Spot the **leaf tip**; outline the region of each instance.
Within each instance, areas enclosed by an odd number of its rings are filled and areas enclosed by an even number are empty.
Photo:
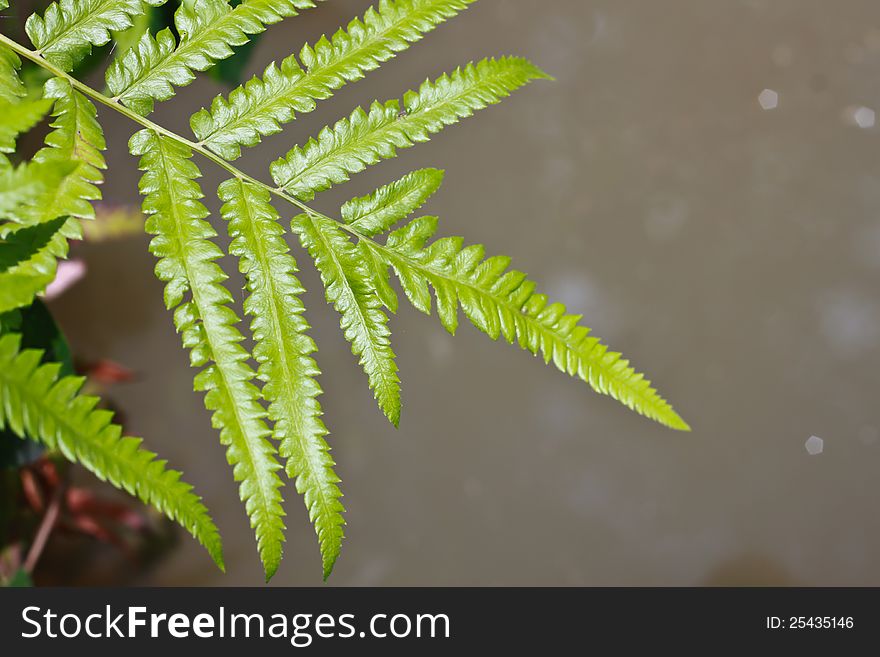
[[[323,582],[326,583],[333,571],[340,552],[340,544],[336,542],[336,545],[326,548],[322,543],[322,548]]]
[[[218,536],[217,542],[211,546],[207,546],[210,557],[221,572],[225,574],[226,573],[226,569],[222,546]]]

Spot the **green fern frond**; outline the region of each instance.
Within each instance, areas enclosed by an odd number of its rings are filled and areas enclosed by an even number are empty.
[[[524,274],[510,269],[507,257],[486,258],[482,245],[465,247],[461,238],[434,239],[438,219],[416,214],[443,182],[443,171],[425,168],[342,206],[339,217],[330,218],[306,204],[319,193],[492,104],[545,73],[523,58],[507,57],[471,63],[388,102],[360,108],[271,164],[272,187],[235,167],[230,161],[350,82],[357,81],[466,8],[474,0],[384,0],[335,33],[301,49],[191,117],[194,142],[144,118],[160,103],[271,25],[316,5],[318,0],[179,0],[173,27],[151,34],[147,12],[165,0],[56,0],[42,16],[29,17],[26,28],[36,52],[0,34],[0,311],[26,303],[52,278],[57,258],[67,255],[67,239],[80,236],[81,220],[95,217],[91,202],[100,197],[105,144],[93,101],[141,126],[129,144],[143,171],[140,187],[158,278],[165,283],[164,298],[196,373],[194,387],[202,393],[239,487],[268,579],[281,560],[285,529],[281,493],[281,459],[303,497],[320,544],[325,579],[335,564],[343,540],[345,511],[319,402],[318,368],[301,297],[304,291],[272,200],[273,196],[299,209],[291,227],[316,264],[329,303],[340,313],[340,325],[381,409],[396,427],[401,413],[400,383],[388,323],[400,302],[391,280],[393,270],[408,301],[426,314],[436,309],[442,325],[453,334],[459,325],[459,311],[494,340],[504,338],[649,417],[676,429],[689,428],[668,404],[617,352],[611,352],[560,304],[551,303]],[[178,482],[127,439],[89,402],[74,401],[78,385],[72,378],[58,381],[55,366],[39,366],[40,354],[0,340],[0,423],[54,427],[67,418],[93,428],[99,437],[77,434],[55,439],[65,452],[87,459],[100,477],[127,467],[120,485],[143,475],[151,486]],[[230,242],[228,252],[219,247],[204,204],[193,153],[205,158],[230,177],[218,190]],[[122,40],[106,73],[109,93],[102,93],[66,73],[92,48],[112,38]],[[13,152],[18,135],[37,124],[52,103],[52,130],[34,160],[14,166],[4,152]],[[220,261],[226,252],[235,257],[246,284],[244,305],[250,331],[242,330]],[[50,77],[40,102],[30,99],[18,75],[22,57]],[[56,388],[64,393],[51,410],[21,405],[17,389],[43,392],[40,403],[54,400]],[[91,456],[96,448],[111,450],[108,435],[117,441],[111,462]],[[6,360],[28,375],[10,388]],[[28,332],[15,326],[16,311],[1,317],[6,331]],[[203,524],[194,530],[214,541],[217,529]],[[243,331],[253,338],[253,354],[245,347]],[[149,501],[168,508],[155,494]]]
[[[314,260],[324,283],[327,301],[332,304],[341,315],[341,328],[368,377],[370,386],[380,407],[391,422],[398,427],[401,412],[400,385],[395,358],[389,339],[388,319],[373,286],[370,273],[361,261],[355,248],[336,223],[323,218],[304,214],[294,218],[291,227]]]
[[[395,157],[397,148],[407,148],[430,139],[430,135],[502,99],[531,80],[548,77],[526,59],[511,58],[487,59],[439,78],[436,82],[426,81],[418,91],[410,91],[404,96],[403,109],[397,99],[382,104],[374,102],[368,113],[358,107],[350,117],[322,130],[316,140],[312,139],[303,147],[298,146],[271,165],[271,174],[276,184],[295,197],[306,201],[335,184],[348,181],[350,176],[381,160]]]
[[[404,220],[424,205],[427,201],[441,186],[444,176],[444,171],[436,169],[422,169],[408,174],[401,179],[389,185],[380,188],[368,196],[353,199],[342,206],[341,211],[343,220],[361,234],[370,237],[387,231],[400,221]]]
[[[155,101],[164,101],[174,95],[174,87],[188,85],[195,77],[194,71],[205,71],[216,62],[232,55],[234,47],[246,44],[250,36],[264,31],[267,26],[296,15],[301,11],[315,6],[314,0],[244,0],[233,9],[226,0],[197,0],[191,3],[182,3],[175,15],[175,26],[180,37],[180,44],[176,42],[170,29],[163,30],[154,37],[148,33],[121,58],[114,61],[108,69],[106,79],[111,94],[133,110],[143,115],[152,112]]]
[[[262,78],[254,78],[230,93],[228,99],[217,95],[209,109],[197,112],[191,119],[192,130],[201,143],[228,160],[239,158],[242,146],[254,146],[264,137],[280,132],[282,124],[293,121],[296,113],[308,113],[315,109],[317,101],[326,99],[347,83],[362,79],[366,74],[422,38],[441,23],[459,13],[476,0],[380,0],[378,8],[370,7],[362,20],[355,19],[328,39],[324,36],[313,46],[305,45],[297,57],[292,55],[283,60],[279,68],[274,62],[265,69]]]
[[[54,279],[57,267],[52,245],[55,236],[67,220],[65,216],[40,224],[25,227],[0,240],[0,315],[12,309],[29,305],[37,294],[41,292]]]
[[[458,306],[477,328],[495,340],[502,336],[508,343],[514,343],[536,355],[541,354],[547,364],[551,361],[562,371],[582,379],[598,392],[610,395],[633,410],[673,429],[690,430],[688,426],[642,375],[637,373],[619,353],[611,351],[580,324],[581,316],[569,315],[562,304],[549,302],[546,296],[535,292],[536,285],[520,272],[508,269],[510,258],[503,256],[486,258],[483,245],[463,246],[463,240],[457,237],[443,238],[425,246],[437,230],[436,217],[423,217],[390,234],[384,247],[366,239],[361,242],[378,258],[393,267],[407,296],[416,308],[431,313],[431,297],[428,286],[434,289],[440,322],[453,335],[458,327]]]
[[[321,418],[322,412],[317,398],[323,392],[316,380],[319,370],[311,355],[318,349],[307,332],[310,327],[303,316],[304,308],[299,296],[305,291],[296,276],[297,266],[282,235],[283,231],[266,190],[233,178],[219,186],[219,196],[225,203],[221,211],[228,224],[231,239],[230,252],[239,258],[240,270],[246,276],[248,295],[244,303],[245,312],[252,318],[251,328],[255,343],[253,354],[259,365],[257,376],[264,384],[262,395],[268,403],[269,418],[274,424],[274,438],[280,442],[279,453],[287,460],[287,474],[295,479],[298,492],[302,494],[319,539],[325,578],[329,575],[341,549],[344,521],[339,482],[325,437],[328,433]]]
[[[268,439],[270,432],[265,422],[266,412],[259,402],[259,391],[253,383],[255,374],[248,363],[250,356],[240,343],[244,339],[237,327],[239,319],[230,307],[232,297],[222,282],[227,278],[215,261],[223,255],[212,239],[216,234],[207,221],[208,211],[200,201],[202,194],[196,181],[200,174],[187,147],[149,130],[142,130],[131,137],[131,153],[141,157],[140,166],[144,173],[139,187],[144,196],[143,211],[149,217],[145,229],[154,236],[149,249],[159,260],[155,273],[165,284],[165,304],[174,311],[174,321],[194,367],[203,368],[195,378],[195,389],[205,392],[205,405],[213,413],[212,420],[227,448],[227,459],[234,468],[234,477],[240,484],[240,494],[256,534],[259,552],[268,579],[276,571],[281,558],[284,535],[283,512],[275,448]]]
[[[20,350],[21,338],[15,334],[0,335],[0,428],[8,427],[21,438],[29,437],[59,451],[68,459],[81,464],[98,477],[138,497],[180,524],[202,544],[219,567],[224,568],[220,536],[204,505],[177,471],[166,468],[166,461],[156,460],[156,455],[140,447],[141,439],[122,436],[122,429],[112,422],[111,411],[96,409],[97,398],[78,395],[84,379],[76,377],[59,378],[60,365],[56,363],[41,364],[42,352],[37,350]]]
[[[159,6],[167,0],[60,0],[50,4],[42,17],[35,13],[29,17],[25,27],[28,37],[41,55],[64,71],[71,71],[91,50],[92,46],[102,46],[110,41],[112,31],[126,29],[132,25],[132,17],[143,13],[145,5]]]

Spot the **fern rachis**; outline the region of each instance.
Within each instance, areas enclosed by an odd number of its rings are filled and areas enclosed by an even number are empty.
[[[304,499],[319,540],[325,577],[329,575],[341,547],[344,523],[339,484],[321,416],[315,344],[304,316],[297,265],[284,239],[286,229],[275,201],[298,211],[290,226],[318,267],[327,296],[385,414],[395,426],[400,416],[400,388],[386,310],[396,312],[399,301],[389,277],[393,270],[407,299],[424,313],[433,311],[432,288],[440,323],[453,334],[458,326],[458,310],[494,340],[503,337],[637,411],[674,429],[689,427],[619,353],[609,351],[561,305],[550,303],[522,273],[508,269],[508,257],[486,258],[482,245],[464,247],[461,238],[434,238],[436,217],[410,218],[442,184],[443,172],[425,168],[342,206],[337,219],[308,205],[316,195],[488,106],[546,74],[526,60],[510,56],[468,64],[394,100],[359,108],[271,164],[272,186],[230,164],[239,155],[348,83],[358,80],[467,7],[474,0],[385,0],[329,39],[323,38],[222,97],[190,118],[195,139],[184,138],[146,118],[154,106],[268,26],[316,4],[310,0],[244,0],[233,8],[224,0],[185,0],[174,17],[179,39],[169,30],[145,35],[112,63],[107,73],[108,97],[66,73],[90,48],[107,42],[111,30],[123,30],[143,8],[142,3],[66,0],[28,21],[33,51],[0,34],[0,101],[26,107],[16,70],[21,56],[52,74],[43,98],[54,107],[55,130],[42,153],[16,175],[64,190],[41,215],[3,191],[2,177],[18,170],[0,161],[0,209],[13,219],[5,233],[13,237],[25,224],[39,228],[32,238],[25,233],[4,252],[10,267],[24,267],[38,253],[42,269],[66,254],[66,240],[79,236],[79,220],[89,220],[101,180],[103,139],[91,102],[106,106],[141,127],[129,145],[144,170],[141,186],[157,276],[166,284],[165,299],[197,374],[195,381],[218,428],[255,533],[267,578],[278,568],[284,536],[280,458]],[[236,312],[219,261],[222,255],[202,200],[194,154],[204,158],[230,174],[218,191],[233,254],[246,281],[245,326]],[[0,136],[8,146],[34,121],[27,119]],[[10,307],[25,303],[44,283],[37,277],[34,289],[9,300]],[[15,419],[15,390],[5,395],[8,418]],[[53,172],[48,166],[57,162],[72,168]],[[48,109],[48,104],[31,108],[35,116]]]

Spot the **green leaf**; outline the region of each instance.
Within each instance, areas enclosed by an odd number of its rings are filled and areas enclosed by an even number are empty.
[[[498,102],[516,89],[535,79],[546,78],[545,74],[525,59],[511,57],[484,60],[439,78],[436,82],[426,81],[417,92],[411,91],[404,96],[403,109],[398,100],[372,104],[368,113],[358,107],[350,117],[320,131],[317,141],[312,139],[303,147],[297,146],[271,166],[272,177],[277,185],[302,201],[309,201],[319,192],[329,189],[334,184],[346,182],[350,176],[381,160],[395,157],[397,148],[407,148],[430,139],[430,135],[471,115],[476,111]]]
[[[53,113],[55,120],[50,124],[53,129],[46,137],[46,145],[33,158],[38,163],[73,162],[76,168],[62,183],[50,202],[45,205],[41,217],[43,221],[63,215],[86,220],[94,219],[95,213],[92,202],[102,197],[98,187],[103,181],[102,170],[106,169],[106,163],[102,154],[106,144],[102,129],[97,120],[97,114],[94,104],[80,93],[74,90],[68,81],[58,78],[52,78],[45,83],[44,97],[55,101]],[[81,238],[81,228],[78,221],[72,220],[65,227],[65,236],[77,239]]]
[[[159,260],[155,273],[165,284],[165,302],[168,309],[175,309],[174,321],[185,348],[190,349],[190,363],[201,370],[195,379],[195,389],[205,392],[205,405],[213,413],[212,422],[220,431],[221,442],[227,446],[227,457],[234,470],[234,479],[240,483],[240,494],[256,534],[259,553],[268,579],[275,573],[280,562],[284,537],[283,511],[275,447],[268,439],[270,432],[265,422],[266,412],[259,400],[260,392],[254,384],[255,373],[249,365],[250,355],[241,345],[243,338],[237,326],[241,322],[230,306],[233,299],[223,283],[227,277],[215,261],[224,255],[212,240],[216,234],[207,220],[208,211],[200,201],[203,195],[196,181],[200,174],[187,147],[149,130],[142,130],[131,137],[131,153],[141,157],[140,168],[145,172],[139,187],[144,196],[143,211],[148,217],[145,230],[154,236],[149,249]]]
[[[359,257],[365,265],[370,282],[375,290],[376,294],[384,306],[394,313],[398,311],[398,298],[389,281],[390,277],[387,265],[381,252],[377,250],[371,241],[365,239],[358,241],[356,247]]]
[[[0,240],[0,313],[30,304],[38,293],[42,292],[56,276],[57,262],[52,250],[53,239],[67,221],[67,217],[60,217],[49,222],[26,227],[12,233],[5,239]]]
[[[35,162],[21,164],[17,167],[0,168],[0,218],[8,219],[23,225],[32,225],[41,221],[46,213],[45,209],[52,201],[63,182],[74,171],[76,164],[67,161]],[[6,235],[10,231],[10,226],[0,226],[0,235]]]
[[[387,231],[397,223],[405,219],[424,205],[442,184],[444,172],[436,169],[423,169],[408,174],[398,181],[380,188],[368,196],[351,200],[342,206],[341,211],[343,219],[361,234],[371,237]]]
[[[638,374],[619,353],[611,351],[580,324],[581,317],[567,314],[563,304],[550,302],[523,273],[508,269],[510,259],[502,256],[486,258],[483,245],[463,247],[461,238],[443,238],[425,246],[436,230],[437,218],[427,217],[414,221],[390,235],[385,246],[367,241],[372,251],[393,267],[407,295],[417,308],[428,313],[432,310],[428,284],[434,289],[439,317],[444,327],[454,335],[458,324],[459,305],[474,325],[495,340],[501,337],[536,355],[540,353],[548,364],[551,360],[562,371],[582,379],[598,392],[609,395],[641,414],[673,429],[689,430],[689,426],[656,391],[642,374]]]
[[[4,117],[0,125],[0,153],[11,153],[15,151],[16,140],[19,135],[28,131],[41,121],[52,105],[51,101],[42,99],[29,101],[17,99],[10,101],[0,99],[0,116]]]
[[[155,6],[163,4],[166,0],[60,0],[50,4],[42,17],[35,13],[28,18],[25,28],[28,36],[35,47],[43,57],[65,71],[71,71],[91,50],[92,46],[102,46],[110,41],[112,31],[124,30],[132,26],[132,17],[143,13],[145,4]]]
[[[122,436],[122,428],[111,422],[113,413],[96,408],[97,398],[77,394],[84,380],[71,376],[59,378],[60,365],[56,363],[41,363],[42,352],[38,350],[20,350],[20,335],[8,334],[0,337],[0,427],[8,427],[20,437],[35,440],[61,452],[68,460],[79,463],[98,477],[139,498],[162,512],[185,528],[203,545],[220,568],[224,568],[219,534],[200,499],[192,493],[192,487],[180,480],[180,473],[166,468],[164,461],[156,460],[156,455],[140,447],[141,439]]]
[[[7,101],[11,101],[19,99],[26,95],[26,90],[19,76],[19,70],[21,66],[20,57],[5,46],[0,45],[0,99]]]
[[[292,121],[297,113],[308,113],[315,109],[317,101],[326,99],[347,83],[359,80],[446,20],[463,10],[475,0],[381,0],[377,8],[369,8],[362,21],[356,18],[329,39],[322,37],[314,46],[304,45],[298,57],[294,54],[284,59],[279,68],[274,62],[265,69],[262,78],[255,78],[230,93],[228,100],[217,95],[209,110],[201,110],[192,117],[191,126],[198,140],[229,161],[238,157],[242,146],[255,146],[262,137],[281,132],[281,125]]]
[[[339,479],[333,469],[334,463],[324,438],[328,432],[321,419],[321,409],[317,399],[322,391],[316,380],[319,370],[311,355],[318,349],[307,332],[309,327],[303,315],[304,307],[299,296],[305,291],[296,276],[297,266],[284,239],[278,215],[270,203],[268,191],[233,178],[220,186],[219,196],[225,202],[221,214],[227,220],[231,239],[230,253],[238,257],[240,270],[246,277],[248,295],[244,303],[245,312],[252,318],[251,329],[255,344],[253,354],[259,365],[257,376],[263,383],[262,396],[268,404],[269,419],[274,423],[274,437],[280,444],[280,455],[287,460],[287,474],[295,479],[298,492],[302,494],[319,539],[325,579],[329,575],[340,552],[344,525]]]
[[[325,287],[327,302],[333,304],[341,316],[341,328],[368,377],[370,386],[380,407],[391,422],[398,427],[401,411],[400,386],[394,354],[390,346],[387,315],[383,311],[369,274],[354,246],[336,224],[324,218],[302,214],[293,220],[292,229],[315,261]]]
[[[174,87],[188,85],[195,77],[195,71],[207,71],[215,62],[232,56],[234,47],[246,44],[250,35],[261,33],[266,27],[314,6],[313,0],[245,0],[233,9],[225,0],[198,0],[193,3],[182,3],[175,16],[175,26],[181,40],[178,45],[170,29],[163,30],[154,37],[148,33],[125,55],[112,63],[107,72],[107,84],[111,94],[133,110],[143,115],[152,112],[155,101],[164,101],[174,95]]]

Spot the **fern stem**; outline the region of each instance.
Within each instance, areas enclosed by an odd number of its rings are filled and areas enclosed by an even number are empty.
[[[120,102],[105,95],[73,77],[44,58],[37,52],[29,49],[0,33],[0,44],[9,48],[22,57],[32,62],[57,77],[67,80],[75,89],[96,102],[115,111],[141,126],[188,147],[194,152],[206,158],[238,179],[269,191],[273,195],[292,204],[307,214],[339,223],[345,228],[345,223],[333,219],[315,210],[305,203],[283,191],[251,176],[203,146],[161,126],[129,109]]]
[[[288,196],[279,190],[247,174],[201,145],[161,126],[125,107],[122,103],[103,94],[75,78],[42,57],[38,52],[31,50],[0,33],[0,44],[5,45],[22,57],[34,63],[55,76],[67,80],[75,89],[96,102],[117,112],[143,127],[152,130],[169,139],[185,145],[237,178],[266,189],[272,193],[293,203],[303,211],[312,214],[319,214],[298,200]]]
[[[28,574],[32,574],[47,544],[49,537],[54,529],[60,512],[61,504],[67,485],[66,476],[59,484],[53,494],[48,507],[41,521],[34,539],[28,551],[23,567]]]

